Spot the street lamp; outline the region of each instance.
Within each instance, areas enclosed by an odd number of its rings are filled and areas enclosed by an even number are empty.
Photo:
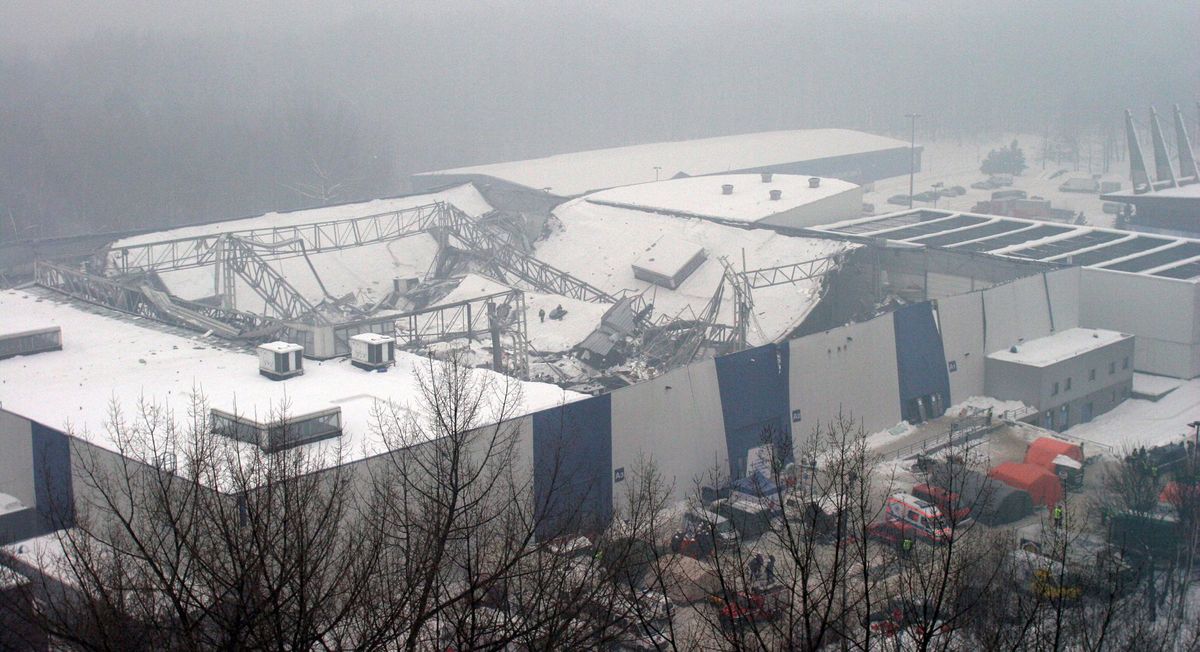
[[[654,166],[653,170],[654,169],[656,173],[656,181],[660,181],[660,176],[661,166]]]
[[[906,118],[910,119],[910,180],[909,205],[909,209],[913,208],[914,179],[915,169],[915,120],[921,115],[917,113],[904,114]]]

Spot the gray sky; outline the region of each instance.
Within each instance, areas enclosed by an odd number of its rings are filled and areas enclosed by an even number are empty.
[[[904,133],[906,112],[922,112],[921,138],[1021,132],[1069,137],[1119,132],[1121,108],[1184,102],[1192,116],[1200,82],[1200,2],[968,2],[948,1],[847,3],[830,0],[772,3],[701,0],[690,2],[406,2],[400,3],[93,0],[10,0],[0,5],[0,105],[10,118],[0,132],[0,166],[1,193],[58,191],[48,179],[68,179],[94,197],[132,186],[169,194],[179,220],[212,210],[252,210],[288,199],[267,189],[312,184],[311,173],[288,166],[317,152],[354,181],[355,196],[401,189],[410,172],[623,144],[773,129],[836,126],[896,135]],[[90,213],[150,212],[163,205],[161,197],[134,208],[124,196],[110,208],[76,208]],[[221,188],[243,183],[215,206],[203,191],[180,197],[180,186]],[[28,197],[17,211],[48,202]],[[43,179],[28,179],[30,165],[45,172]],[[103,169],[87,160],[117,163]]]

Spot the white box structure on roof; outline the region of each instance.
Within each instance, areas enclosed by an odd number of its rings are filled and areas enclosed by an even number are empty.
[[[363,333],[350,337],[351,361],[354,366],[367,370],[376,370],[385,368],[394,364],[395,352],[395,338],[375,333]]]
[[[706,259],[704,247],[681,239],[664,236],[651,245],[632,265],[635,278],[672,289],[679,287]]]
[[[262,344],[257,347],[260,374],[273,380],[282,380],[303,374],[303,346],[291,343],[279,341]]]

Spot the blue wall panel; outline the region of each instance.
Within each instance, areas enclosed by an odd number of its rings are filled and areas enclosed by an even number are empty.
[[[39,522],[43,533],[74,525],[74,508],[69,440],[65,434],[38,423],[31,422],[34,489]]]
[[[611,397],[606,394],[533,414],[533,453],[535,510],[539,518],[538,537],[551,538],[567,532],[588,531],[612,517],[612,454]]]
[[[893,313],[901,413],[906,420],[920,421],[912,401],[921,397],[937,396],[941,402],[940,407],[944,410],[950,403],[949,379],[943,343],[934,318],[932,305],[929,301],[902,307]]]
[[[736,478],[745,476],[747,452],[771,440],[780,444],[784,447],[776,451],[777,459],[791,461],[788,377],[789,354],[787,344],[767,345],[719,357],[715,359],[730,466],[731,477]]]

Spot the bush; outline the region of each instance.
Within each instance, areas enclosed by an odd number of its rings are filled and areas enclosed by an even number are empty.
[[[980,168],[984,174],[1007,174],[1018,175],[1027,167],[1023,152],[1015,139],[1009,147],[991,150]]]

